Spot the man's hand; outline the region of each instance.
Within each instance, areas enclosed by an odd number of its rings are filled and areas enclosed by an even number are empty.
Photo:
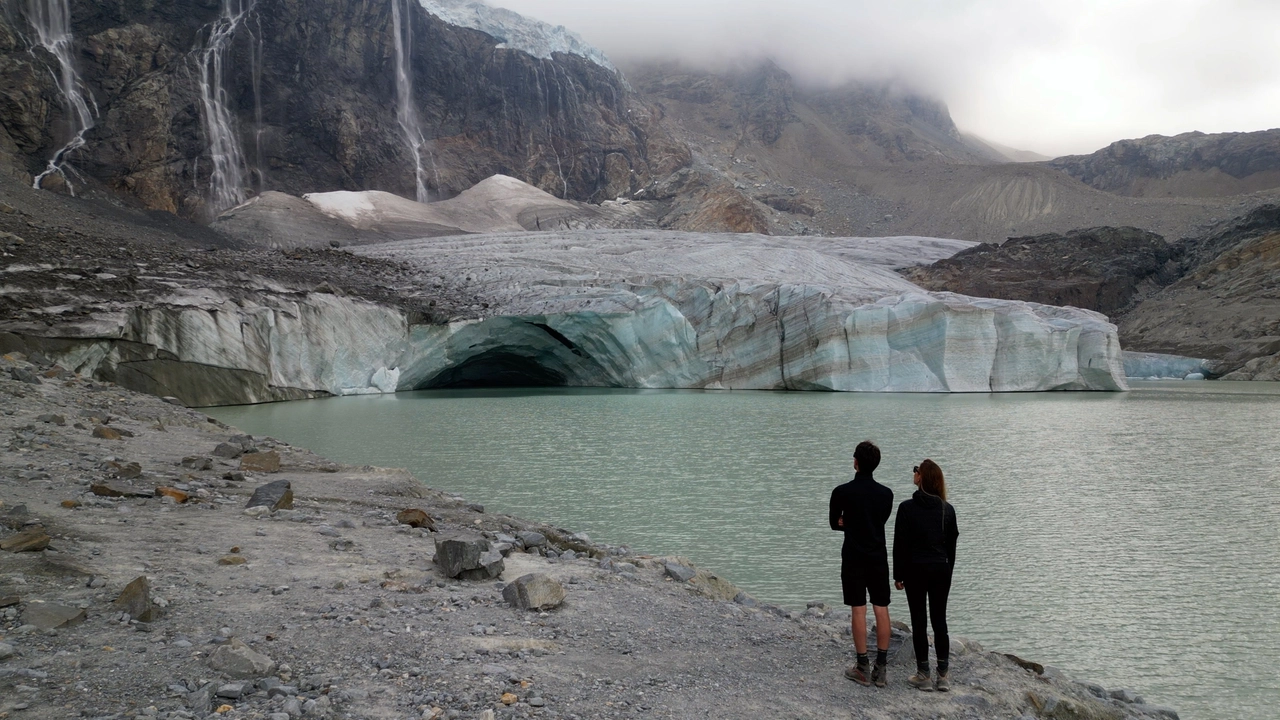
[[[894,585],[896,589],[900,591],[904,589],[904,583],[901,581],[895,581]]]

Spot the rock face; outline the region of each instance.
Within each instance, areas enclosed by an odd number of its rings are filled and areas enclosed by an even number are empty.
[[[419,5],[328,0],[302,4],[288,0],[236,3],[189,0],[167,3],[102,4],[93,0],[71,0],[72,56],[98,111],[84,147],[70,155],[73,185],[103,187],[131,196],[148,207],[209,219],[228,204],[211,197],[212,147],[217,139],[242,160],[228,171],[239,196],[269,189],[299,195],[310,191],[379,189],[414,197],[416,180],[423,179],[433,197],[450,196],[497,172],[516,176],[559,196],[601,200],[629,194],[689,163],[689,151],[659,127],[660,115],[638,100],[616,71],[582,55],[552,51],[544,58],[505,46],[501,38],[445,22]],[[0,18],[0,83],[8,89],[0,106],[0,160],[31,177],[66,143],[62,101],[55,85],[56,59],[44,52],[29,53],[24,38],[32,31],[21,4]],[[424,143],[413,151],[397,113],[397,93],[407,91]],[[219,96],[216,86],[201,87],[202,76],[221,83],[225,101],[217,110],[231,132],[211,138],[209,96]],[[210,31],[234,28],[220,50],[225,70],[220,78],[204,71],[218,46]],[[408,88],[397,87],[398,60],[411,78]]]
[[[1060,157],[1049,164],[1100,190],[1137,197],[1188,196],[1210,197],[1241,194],[1280,187],[1280,128],[1260,132],[1207,134],[1192,132],[1170,137],[1156,135],[1116,142],[1090,155]]]
[[[1134,228],[1094,228],[1066,233],[1012,238],[1000,245],[984,243],[925,267],[911,268],[903,273],[907,278],[928,289],[950,291],[974,296],[1022,300],[1052,305],[1068,305],[1115,316],[1129,309],[1145,294],[1150,294],[1176,279],[1182,251],[1157,235]]]
[[[1274,378],[1275,357],[1280,354],[1280,206],[1265,206],[1207,236],[1181,243],[1184,256],[1182,276],[1119,320],[1119,329],[1131,349],[1208,358],[1220,361],[1217,372],[1230,373],[1231,379]]]

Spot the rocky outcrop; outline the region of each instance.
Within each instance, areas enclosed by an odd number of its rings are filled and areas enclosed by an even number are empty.
[[[1240,194],[1280,187],[1280,128],[1259,132],[1210,134],[1191,132],[1171,137],[1156,135],[1116,142],[1090,155],[1059,157],[1048,164],[1100,190],[1136,197],[1190,196],[1211,197]]]
[[[392,5],[330,0],[302,4],[289,0],[259,0],[232,5],[247,10],[225,48],[223,86],[232,139],[244,155],[241,172],[248,192],[277,190],[296,195],[315,191],[380,189],[414,198],[415,168],[397,113],[396,58],[403,57],[412,77],[412,102],[425,142],[419,156],[432,197],[451,196],[498,172],[518,177],[561,197],[596,201],[625,196],[689,163],[689,152],[659,126],[661,115],[637,99],[617,72],[581,55],[555,52],[544,58],[504,46],[503,39],[447,23],[415,3],[407,3],[401,33],[411,44],[398,56]],[[207,218],[226,208],[210,204],[210,146],[205,65],[211,27],[231,10],[203,0],[155,4],[111,4],[74,0],[70,4],[76,63],[99,112],[83,148],[68,156],[73,184],[119,191],[148,207]],[[0,161],[9,158],[21,173],[33,176],[62,144],[63,111],[47,53],[28,51],[29,23],[17,6],[0,17],[0,82],[7,90],[0,102]]]
[[[1012,299],[1054,305],[1067,305],[1095,311],[1111,316],[1122,314],[1143,297],[1177,279],[1181,250],[1168,244],[1160,236],[1134,228],[1094,228],[1065,233],[1012,238],[999,245],[984,243],[928,266],[909,269],[903,274],[923,287],[983,297]]]
[[[1182,276],[1119,320],[1119,327],[1128,348],[1209,358],[1221,361],[1218,372],[1230,373],[1231,379],[1273,379],[1276,355],[1280,353],[1280,206],[1266,206],[1208,236],[1181,242],[1185,258]]]

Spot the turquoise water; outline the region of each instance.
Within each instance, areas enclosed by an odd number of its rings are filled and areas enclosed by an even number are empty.
[[[1185,718],[1271,718],[1280,682],[1280,386],[1255,383],[1139,383],[1132,393],[933,395],[595,390],[436,391],[218,409],[212,414],[253,434],[269,434],[345,462],[407,467],[430,486],[459,493],[494,510],[543,520],[645,553],[678,553],[714,570],[763,600],[798,608],[811,599],[839,604],[839,536],[826,526],[830,488],[850,478],[852,449],[861,439],[875,439],[885,455],[876,476],[902,500],[910,495],[910,467],[928,456],[944,468],[961,530],[950,616],[952,631],[1113,687],[1135,687],[1151,702],[1177,706]],[[898,593],[890,612],[906,619],[905,597]]]

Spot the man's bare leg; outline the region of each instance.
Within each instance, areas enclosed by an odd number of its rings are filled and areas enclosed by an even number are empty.
[[[852,608],[852,631],[856,652],[860,655],[865,655],[867,652],[867,634],[866,605],[855,607]],[[879,618],[879,612],[882,608],[877,608],[877,622]],[[888,640],[887,636],[884,642],[887,647]],[[887,619],[887,609],[885,609],[886,613]],[[879,642],[879,633],[877,639]]]
[[[866,604],[852,608],[852,617],[851,621],[855,647],[858,655],[858,663],[846,669],[845,677],[865,686],[870,686],[872,682],[868,673],[867,654]]]
[[[876,621],[877,650],[888,650],[891,637],[891,626],[889,614],[887,606],[873,606],[873,610]],[[863,631],[864,647],[866,634],[865,627],[865,616],[864,614],[863,623],[864,627]]]

